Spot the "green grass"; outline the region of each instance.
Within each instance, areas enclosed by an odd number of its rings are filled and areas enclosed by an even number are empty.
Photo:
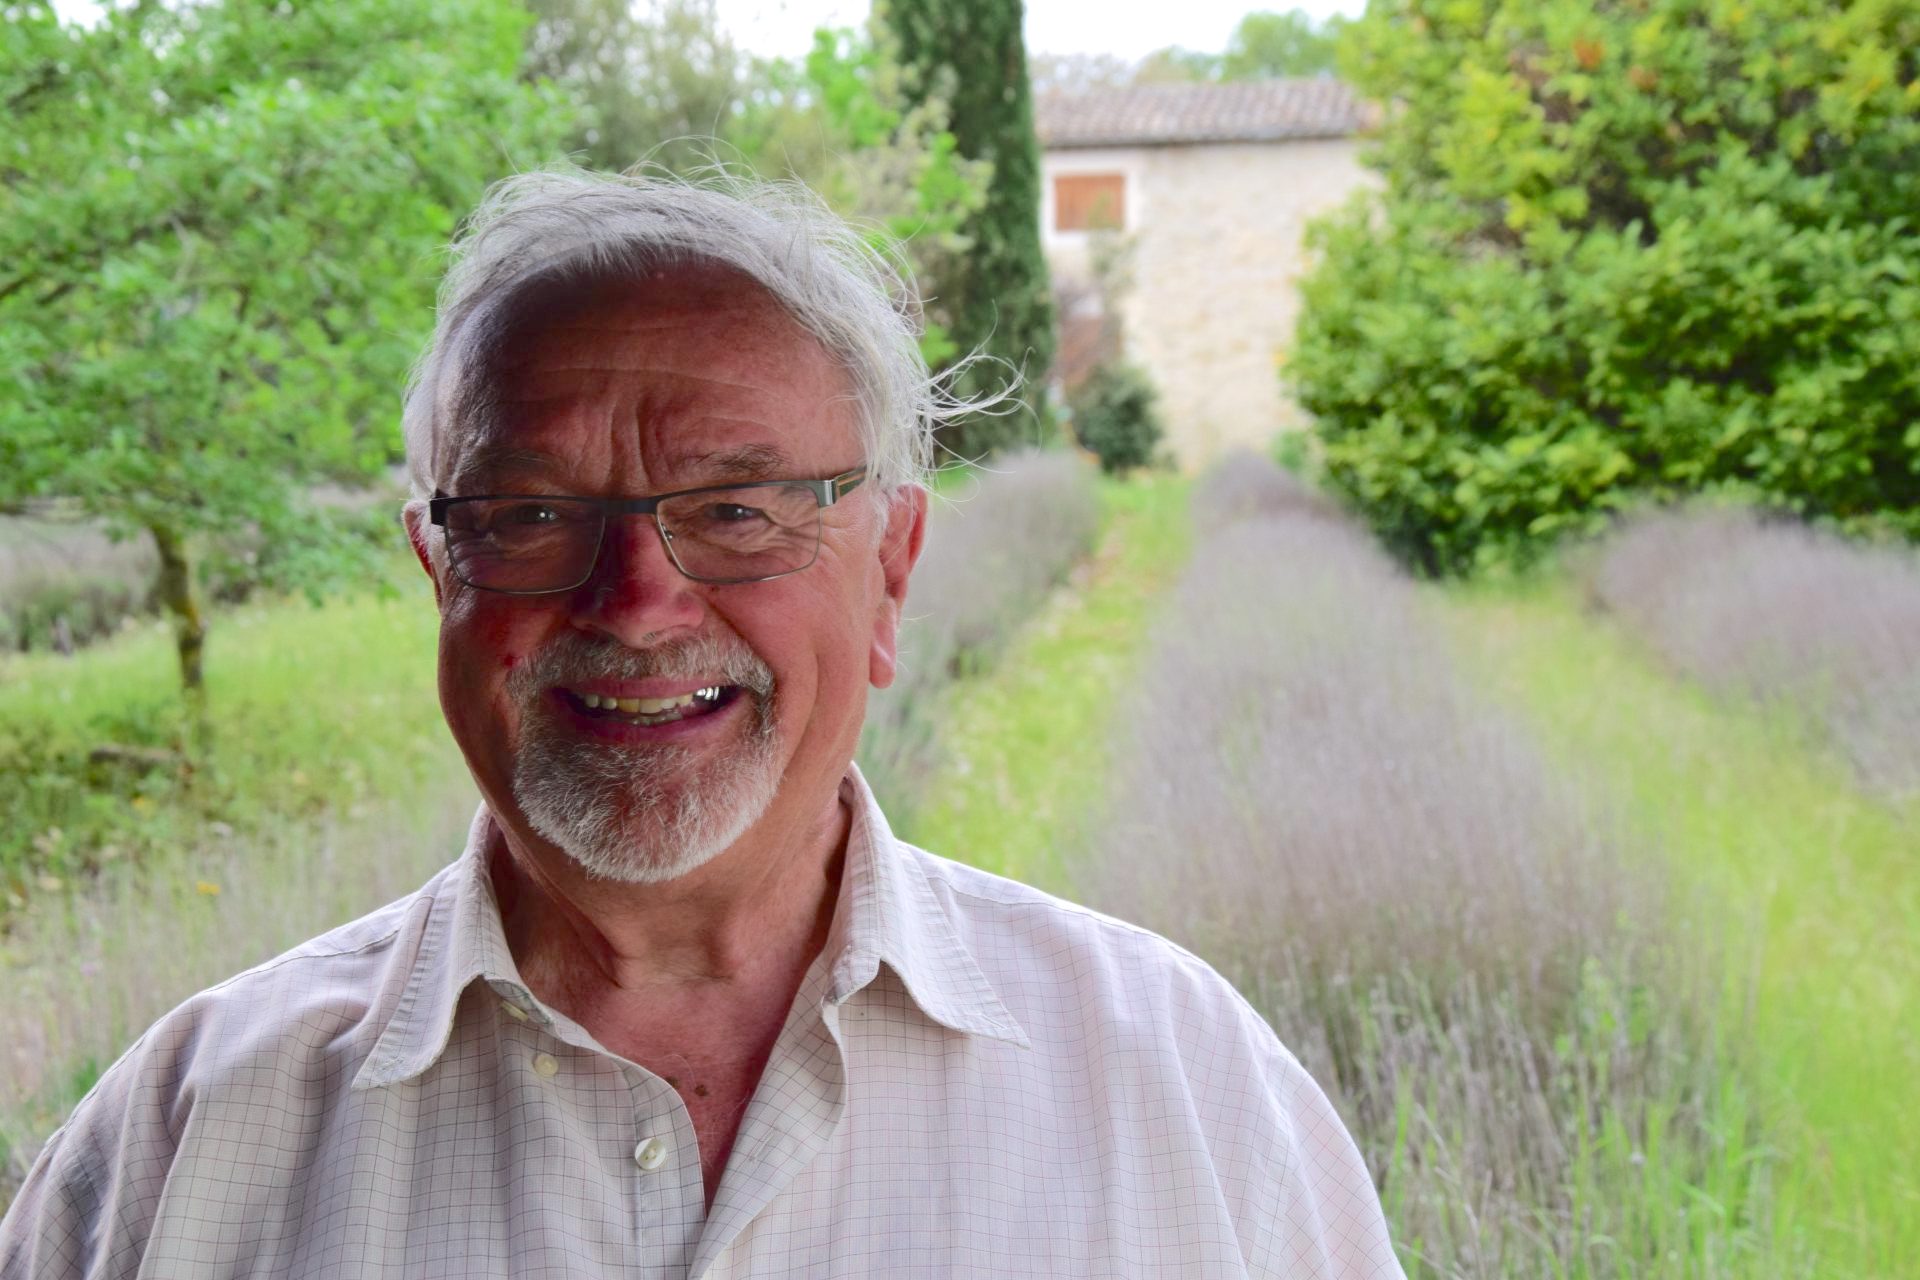
[[[1186,481],[1156,472],[1131,480],[1101,482],[1107,519],[1101,547],[1072,583],[1055,595],[990,674],[961,682],[953,691],[940,746],[946,759],[928,803],[902,837],[1006,875],[1058,889],[1065,881],[1065,854],[1086,816],[1098,806],[1105,792],[1112,722],[1159,597],[1185,562],[1192,541],[1186,511]]]
[[[170,633],[158,623],[142,626],[71,658],[39,653],[0,659],[0,912],[93,875],[104,866],[205,843],[210,834],[335,813],[406,794],[424,776],[457,767],[453,746],[438,712],[434,671],[436,612],[417,569],[394,594],[333,601],[320,608],[298,601],[263,602],[214,615],[206,657],[209,742],[199,751],[185,750],[195,736],[180,692]],[[93,758],[100,748],[147,753],[139,760]]]
[[[409,561],[397,592],[309,604],[302,600],[261,601],[214,615],[207,654],[209,740],[201,752],[150,768],[89,762],[97,746],[176,753],[190,734],[170,634],[162,625],[140,626],[69,659],[42,653],[0,659],[0,889],[12,899],[0,914],[0,971],[8,979],[0,1026],[10,1065],[0,1076],[0,1206],[25,1172],[24,1159],[144,1026],[191,993],[412,889],[454,853],[475,800],[439,711],[435,683],[436,613],[428,586]]]
[[[1722,923],[1752,964],[1751,1058],[1767,1128],[1785,1148],[1777,1171],[1776,1247],[1783,1255],[1811,1250],[1822,1276],[1912,1276],[1920,1250],[1920,1113],[1913,1105],[1920,1055],[1920,815],[1898,813],[1860,792],[1842,763],[1811,753],[1793,727],[1750,707],[1726,704],[1663,674],[1616,630],[1581,614],[1570,590],[1556,589],[1459,591],[1450,597],[1459,651],[1496,695],[1523,710],[1549,751],[1628,804],[1628,814],[1671,852],[1684,879],[1719,910]]]

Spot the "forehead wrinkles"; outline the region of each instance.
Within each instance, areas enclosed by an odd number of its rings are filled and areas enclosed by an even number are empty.
[[[758,420],[754,398],[765,399],[777,418],[817,403],[858,431],[852,371],[767,291],[748,278],[722,271],[676,270],[626,282],[606,281],[580,288],[546,280],[504,293],[476,311],[461,329],[459,371],[443,420],[450,426],[436,438],[436,473],[445,476],[479,442],[507,444],[518,417],[508,406],[609,397],[626,400],[641,422],[682,412],[692,400],[739,392],[743,420]],[[713,418],[729,417],[723,404]],[[642,381],[620,383],[629,374]]]

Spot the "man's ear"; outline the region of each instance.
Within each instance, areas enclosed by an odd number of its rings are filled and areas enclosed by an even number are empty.
[[[870,683],[877,689],[892,685],[897,669],[897,640],[907,594],[909,577],[921,554],[925,538],[928,506],[928,491],[920,484],[907,484],[888,497],[887,524],[877,549],[883,578],[883,597],[875,614],[870,655]]]
[[[437,606],[442,605],[442,586],[431,555],[429,540],[429,510],[426,502],[419,499],[411,499],[404,505],[401,516],[410,543],[420,564],[432,582]]]

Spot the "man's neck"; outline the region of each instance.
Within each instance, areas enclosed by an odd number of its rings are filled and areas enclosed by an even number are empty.
[[[544,1003],[571,1017],[607,1049],[661,1076],[681,1095],[699,1144],[706,1205],[713,1202],[742,1118],[808,969],[827,941],[836,905],[852,815],[834,792],[810,823],[775,807],[738,843],[693,873],[659,886],[616,885],[584,879],[570,861],[557,868],[530,849],[514,847],[504,830],[489,857],[509,948],[528,987]]]
[[[542,999],[573,1016],[573,1008],[614,1007],[687,993],[770,987],[792,990],[824,943],[835,906],[851,815],[835,793],[811,819],[774,807],[734,845],[691,873],[665,884],[637,885],[587,879],[571,862],[524,846],[503,829],[490,861],[506,939],[524,980]]]

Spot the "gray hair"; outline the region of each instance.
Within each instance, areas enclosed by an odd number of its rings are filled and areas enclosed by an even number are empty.
[[[472,412],[490,338],[530,290],[555,280],[580,285],[631,278],[665,265],[716,266],[736,272],[763,288],[849,372],[870,483],[885,492],[924,479],[931,465],[936,427],[963,412],[991,411],[1012,398],[1012,391],[973,404],[953,398],[920,355],[921,308],[909,271],[897,249],[841,220],[801,183],[761,181],[716,167],[693,180],[658,174],[605,175],[573,168],[519,174],[494,185],[451,249],[452,262],[441,288],[435,330],[408,383],[402,419],[409,476],[415,498],[428,497],[437,482],[437,445],[449,424]]]

